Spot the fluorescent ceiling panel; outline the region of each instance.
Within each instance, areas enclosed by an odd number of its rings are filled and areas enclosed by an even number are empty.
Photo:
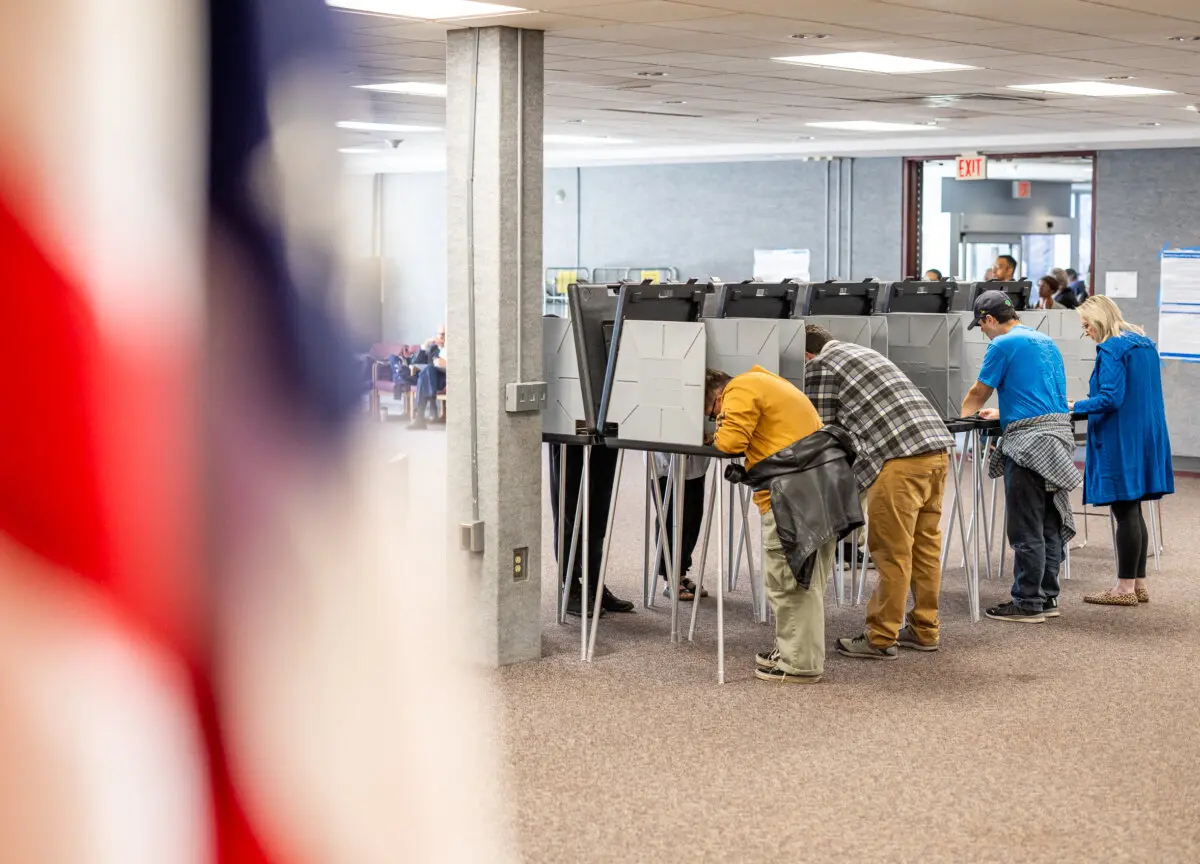
[[[358,88],[373,91],[408,95],[425,96],[436,98],[446,98],[447,86],[443,84],[426,82],[394,82],[377,84],[357,85]]]
[[[816,67],[852,71],[889,74],[918,74],[948,71],[972,70],[978,67],[954,63],[866,52],[836,53],[772,58],[778,62]]]
[[[1024,85],[1010,85],[1008,89],[1094,97],[1128,97],[1162,95],[1173,95],[1173,91],[1141,87],[1102,81],[1075,81],[1071,82]]]
[[[933,131],[939,128],[931,125],[899,123],[875,121],[825,121],[806,123],[808,127],[827,129],[864,132],[901,132]]]
[[[443,131],[436,127],[357,121],[341,121],[336,124],[338,128],[355,131],[376,132],[438,132]]]
[[[345,148],[339,148],[339,152],[345,154],[380,154],[385,152],[389,152],[381,148],[361,147],[347,147]]]
[[[522,8],[468,0],[326,0],[327,6],[350,11],[423,20],[448,20],[511,14],[529,11]]]
[[[581,136],[550,134],[545,134],[543,138],[544,143],[563,144],[590,144],[601,145],[624,144],[634,143],[632,141],[624,139],[594,136]]]

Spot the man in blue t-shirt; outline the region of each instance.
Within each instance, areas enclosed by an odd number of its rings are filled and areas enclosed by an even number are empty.
[[[1053,339],[1022,324],[1009,296],[999,291],[985,291],[976,299],[971,329],[979,327],[991,341],[976,382],[969,390],[960,409],[963,417],[978,413],[981,419],[999,419],[1005,434],[1003,449],[1008,539],[1013,549],[1015,577],[1011,602],[986,610],[990,619],[1036,623],[1058,615],[1058,572],[1064,553],[1063,477],[1074,471],[1066,392],[1064,360]],[[994,391],[998,394],[999,410],[982,408]]]

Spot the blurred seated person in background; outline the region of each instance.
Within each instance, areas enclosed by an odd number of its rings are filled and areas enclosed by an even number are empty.
[[[1051,273],[1057,277],[1058,283],[1058,289],[1053,296],[1054,307],[1071,310],[1078,308],[1079,302],[1075,292],[1069,286],[1069,273],[1056,267]]]
[[[446,386],[446,365],[448,357],[447,347],[444,343],[437,347],[437,354],[418,374],[416,383],[417,399],[414,411],[414,417],[408,429],[419,430],[425,429],[427,425],[427,412],[436,406],[436,397]]]
[[[1088,297],[1088,292],[1086,283],[1074,269],[1068,268],[1066,271],[1068,278],[1068,286],[1075,294],[1081,304]]]
[[[1063,309],[1074,309],[1078,307],[1078,302],[1073,292],[1069,289],[1053,274],[1047,274],[1038,281],[1038,301],[1035,308],[1046,310],[1058,308]]]
[[[1173,468],[1161,379],[1161,361],[1154,343],[1144,335],[1142,329],[1123,320],[1118,305],[1106,296],[1096,295],[1086,300],[1078,310],[1085,333],[1097,343],[1096,361],[1090,381],[1088,398],[1075,402],[1073,411],[1088,415],[1083,502],[1096,506],[1110,505],[1116,524],[1117,584],[1104,592],[1084,596],[1085,603],[1130,607],[1150,601],[1145,584],[1149,538],[1140,502],[1156,500],[1174,491]]]
[[[710,460],[706,457],[688,456],[686,460],[683,504],[682,541],[681,546],[680,601],[689,601],[694,599],[697,587],[694,581],[686,577],[693,564],[692,555],[701,532],[704,515],[706,476]],[[654,469],[660,493],[665,504],[668,484],[667,479],[671,458],[667,453],[652,453]],[[672,561],[664,552],[658,557],[658,571],[666,584],[664,596],[670,597],[669,568]],[[679,511],[673,498],[665,512],[668,527],[667,546],[673,541],[675,513]],[[708,590],[700,591],[702,597],[708,597]],[[655,539],[660,545],[662,539]]]
[[[1017,279],[1017,261],[1013,256],[1005,254],[998,256],[992,267],[992,275],[988,281],[1012,281]]]
[[[939,282],[943,280],[943,274],[938,269],[928,269],[925,274],[925,281],[934,282]]]
[[[445,325],[443,324],[436,335],[427,340],[421,347],[408,356],[389,355],[388,360],[391,370],[395,396],[399,397],[417,386],[418,377],[422,367],[430,363],[438,357],[445,343]]]

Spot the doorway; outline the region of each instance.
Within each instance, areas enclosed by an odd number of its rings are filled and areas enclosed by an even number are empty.
[[[958,281],[982,281],[990,277],[996,257],[1007,254],[1018,261],[1017,275],[1034,283],[1055,268],[1075,269],[1089,285],[1093,242],[1092,226],[1094,154],[989,155],[984,180],[958,181],[954,157],[906,159],[906,182],[905,273],[913,277],[932,269]]]

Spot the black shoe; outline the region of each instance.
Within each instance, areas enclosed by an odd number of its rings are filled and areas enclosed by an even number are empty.
[[[1056,596],[1055,598],[1048,598],[1044,601],[1043,608],[1043,615],[1046,619],[1061,617],[1058,600]]]
[[[786,673],[777,667],[763,668],[756,665],[754,672],[756,679],[774,682],[781,684],[787,683],[792,684],[815,684],[821,682],[822,676],[803,676]]]
[[[619,598],[615,595],[605,586],[601,602],[602,610],[607,612],[622,613],[630,613],[634,612],[635,606],[633,602]]]
[[[1020,623],[1041,623],[1046,620],[1043,612],[1036,612],[1025,610],[1010,601],[1006,603],[987,609],[985,613],[987,617],[996,620]]]
[[[861,568],[865,559],[867,564],[868,569],[874,569],[874,561],[867,556],[863,551],[861,547],[856,547],[848,543],[844,543],[842,551],[844,564],[842,569],[851,569],[857,567]]]
[[[566,614],[571,616],[578,617],[582,617],[581,602],[581,592],[571,592],[568,597],[566,609]],[[590,618],[594,608],[594,596],[589,596],[589,603],[588,614]],[[605,608],[602,601],[601,618],[605,615]]]

